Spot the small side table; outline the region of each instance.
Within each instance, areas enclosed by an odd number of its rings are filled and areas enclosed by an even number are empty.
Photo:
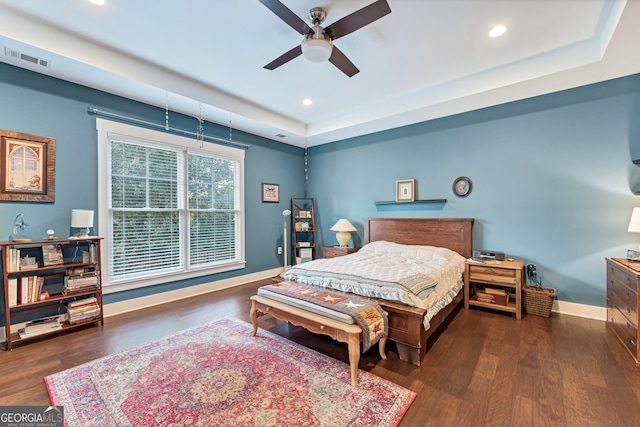
[[[486,261],[482,264],[467,261],[465,263],[464,286],[464,306],[466,310],[471,305],[514,313],[519,321],[522,317],[522,289],[524,282],[524,262],[521,260],[503,261]],[[512,288],[515,292],[515,298],[509,298],[506,305],[496,304],[479,300],[477,293],[479,283],[483,289],[487,285],[510,291]]]
[[[323,258],[333,258],[346,255],[357,252],[361,248],[357,247],[347,247],[331,246],[329,247],[323,247]]]

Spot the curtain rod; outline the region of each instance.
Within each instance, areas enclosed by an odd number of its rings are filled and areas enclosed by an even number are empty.
[[[247,150],[251,147],[246,144],[236,142],[215,136],[201,135],[195,132],[176,128],[147,121],[114,113],[106,111],[103,111],[93,107],[88,107],[87,112],[90,115],[95,115],[118,119],[132,122],[146,126],[160,128],[166,131],[171,131],[184,134],[185,135],[189,135],[196,138],[201,138]]]

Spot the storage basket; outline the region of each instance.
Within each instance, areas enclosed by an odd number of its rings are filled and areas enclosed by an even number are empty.
[[[551,289],[536,285],[531,286],[525,285],[523,289],[526,312],[530,314],[546,317],[549,317],[552,309],[553,303],[556,297],[556,293],[555,289]]]

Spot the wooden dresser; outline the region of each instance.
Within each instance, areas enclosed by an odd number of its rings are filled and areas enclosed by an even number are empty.
[[[640,279],[640,263],[617,258],[607,259],[607,325],[628,350],[634,359],[636,366],[640,368],[638,338],[638,291]]]

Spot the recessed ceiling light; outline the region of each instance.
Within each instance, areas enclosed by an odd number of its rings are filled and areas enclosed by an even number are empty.
[[[304,98],[302,102],[304,106],[309,106],[313,104],[313,101],[309,98]]]
[[[501,25],[497,25],[489,32],[490,37],[498,37],[504,34],[507,30],[507,28],[506,27]]]
[[[103,5],[105,2],[105,0],[88,0],[92,3],[98,5]]]

